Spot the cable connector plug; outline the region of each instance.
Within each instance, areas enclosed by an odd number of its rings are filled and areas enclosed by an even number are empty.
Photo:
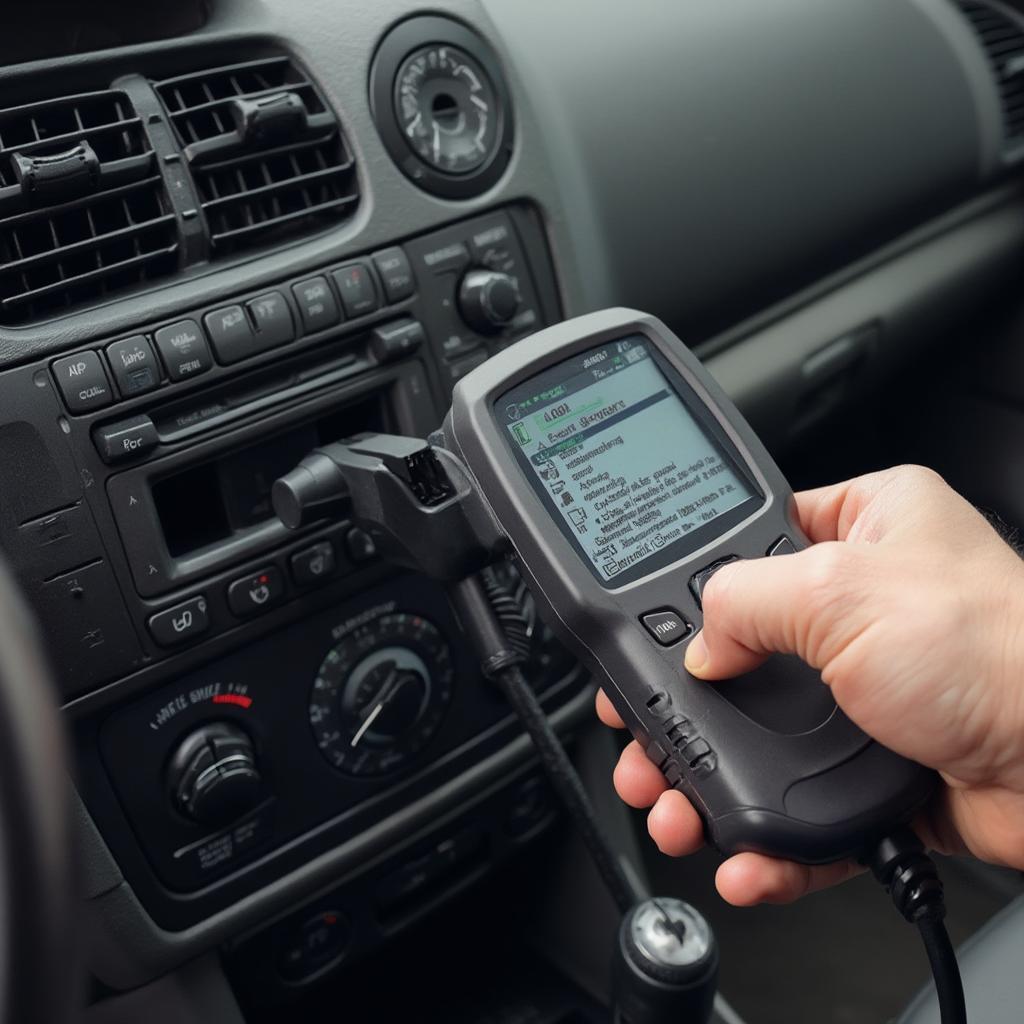
[[[966,1024],[967,1019],[965,998],[955,952],[943,922],[946,913],[943,887],[935,866],[918,837],[908,828],[904,827],[882,840],[864,860],[891,898],[896,908],[907,921],[917,925],[925,947],[935,984],[941,1024]]]
[[[882,840],[867,858],[867,863],[875,877],[883,886],[901,915],[910,923],[918,923],[923,920],[942,921],[946,913],[943,886],[936,867],[918,837],[908,828],[903,828]]]

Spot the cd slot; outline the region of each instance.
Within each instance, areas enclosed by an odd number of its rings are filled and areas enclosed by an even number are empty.
[[[169,443],[191,438],[254,413],[270,409],[365,372],[373,366],[367,359],[349,353],[327,360],[321,360],[311,366],[295,367],[282,373],[281,367],[248,378],[226,389],[155,411],[152,416],[161,443]]]

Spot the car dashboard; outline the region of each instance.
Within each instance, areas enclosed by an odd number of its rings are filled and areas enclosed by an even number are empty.
[[[481,674],[438,585],[383,564],[368,533],[328,519],[290,534],[271,513],[270,484],[316,446],[370,430],[424,436],[439,425],[455,382],[494,353],[565,317],[619,303],[659,315],[698,353],[777,453],[813,434],[837,409],[928,354],[934,335],[1020,271],[1024,206],[1017,170],[1024,158],[1024,15],[998,0],[645,4],[642,9],[600,0],[453,0],[426,10],[410,0],[215,0],[137,18],[107,0],[110,34],[46,33],[40,12],[22,12],[24,49],[7,43],[0,89],[0,543],[41,623],[73,741],[89,972],[110,989],[134,988],[218,947],[247,960],[258,999],[278,1000],[388,942],[407,925],[528,848],[557,818],[540,771],[511,715]],[[528,661],[531,682],[559,730],[575,735],[590,717],[591,685],[544,624],[513,569],[490,572],[487,588]],[[397,666],[408,692],[369,717]]]

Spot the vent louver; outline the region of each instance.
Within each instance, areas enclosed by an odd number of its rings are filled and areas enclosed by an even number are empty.
[[[970,22],[984,49],[994,72],[1000,96],[1005,134],[1005,152],[1008,157],[1024,156],[1024,20],[1010,14],[998,5],[986,3],[981,0],[958,0],[958,5]]]
[[[153,82],[172,122],[195,181],[215,255],[316,230],[351,215],[359,199],[354,163],[337,121],[312,82],[290,57],[276,56]]]
[[[0,109],[0,322],[13,325],[40,318],[168,274],[177,266],[178,239],[175,219],[142,124],[124,93],[114,90],[63,97],[20,107]]]

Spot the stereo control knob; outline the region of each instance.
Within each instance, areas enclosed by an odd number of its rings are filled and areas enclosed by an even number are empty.
[[[460,284],[458,298],[460,310],[465,321],[476,330],[484,334],[497,333],[512,320],[520,307],[521,299],[517,283],[511,275],[482,269],[468,271]]]
[[[215,827],[226,826],[261,802],[267,795],[252,742],[246,733],[236,726],[226,723],[211,723],[198,728],[184,740],[172,756],[168,772],[168,782],[173,802],[179,811],[198,822]]]

